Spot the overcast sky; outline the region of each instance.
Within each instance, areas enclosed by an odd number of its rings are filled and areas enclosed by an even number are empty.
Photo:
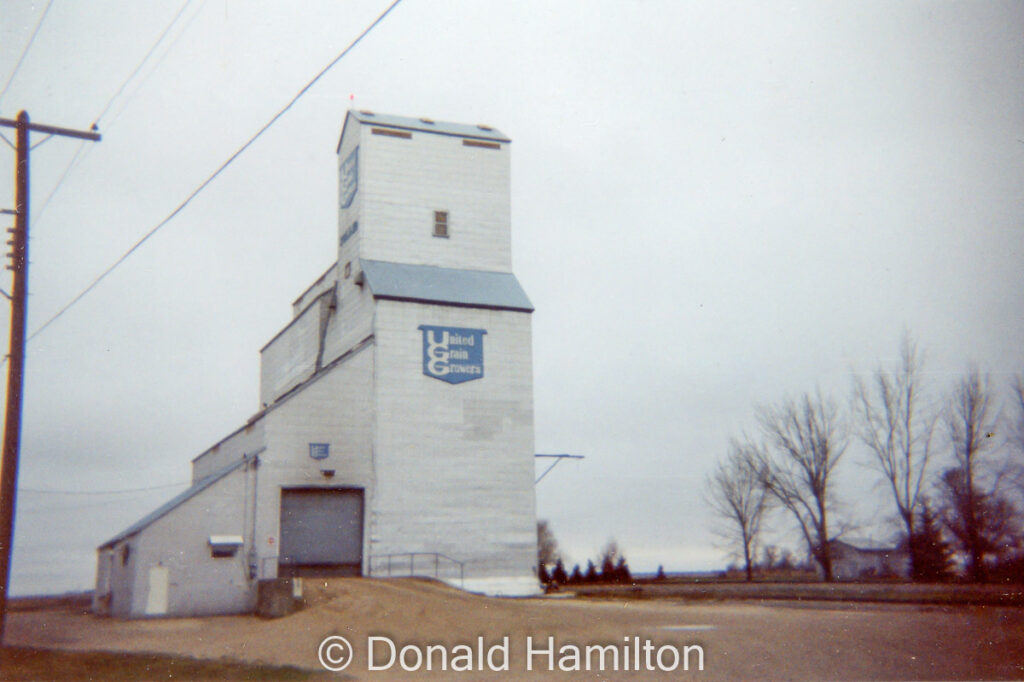
[[[31,593],[90,588],[95,576],[95,547],[184,487],[191,458],[241,424],[258,409],[259,348],[290,320],[290,302],[336,258],[336,144],[347,107],[495,126],[512,138],[513,257],[516,274],[533,301],[536,452],[585,454],[582,463],[563,463],[537,486],[538,507],[572,561],[584,561],[614,535],[635,569],[695,570],[725,565],[725,552],[712,546],[702,482],[733,434],[755,429],[754,406],[819,388],[846,404],[853,374],[893,360],[904,329],[917,336],[928,355],[928,379],[935,401],[973,361],[1001,388],[1024,363],[1024,4],[992,2],[529,2],[406,0],[181,214],[29,345],[13,592]],[[102,143],[53,138],[33,152],[30,330],[36,329],[185,198],[388,5],[383,0],[290,3],[192,0],[137,77],[112,98],[183,5],[182,1],[55,1],[0,105],[0,117],[26,109],[36,122],[84,129],[99,119]],[[841,471],[844,508],[864,538],[888,540],[888,510],[854,444]],[[6,83],[47,3],[9,0],[0,4],[0,79]],[[0,143],[0,205],[13,208],[13,151]],[[32,490],[93,492],[158,487],[140,494],[46,494]],[[77,151],[78,159],[44,210],[44,203]]]

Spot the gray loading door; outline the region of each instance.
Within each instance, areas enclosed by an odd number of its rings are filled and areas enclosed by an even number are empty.
[[[361,571],[363,522],[363,489],[293,489],[281,491],[280,546],[279,573],[282,577],[326,575],[359,575]]]

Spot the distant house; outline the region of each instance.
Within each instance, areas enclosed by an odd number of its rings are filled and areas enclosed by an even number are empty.
[[[861,548],[840,540],[831,541],[834,577],[838,580],[853,580],[877,578],[910,578],[910,559],[906,548]],[[819,566],[818,573],[823,574]]]

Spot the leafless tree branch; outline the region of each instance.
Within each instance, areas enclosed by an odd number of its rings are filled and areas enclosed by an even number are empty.
[[[727,458],[719,463],[707,479],[706,496],[709,504],[716,515],[727,523],[719,534],[739,550],[744,560],[747,580],[753,580],[752,563],[765,514],[769,507],[769,500],[766,489],[762,483],[765,477],[761,469],[763,458],[758,446],[733,440]]]
[[[837,406],[831,399],[824,398],[819,391],[815,396],[805,393],[799,401],[787,401],[778,407],[764,406],[758,409],[758,420],[770,446],[762,458],[763,483],[770,494],[794,516],[808,545],[809,550],[822,566],[826,581],[833,580],[831,537],[829,533],[829,513],[832,508],[831,490],[832,476],[848,444]]]

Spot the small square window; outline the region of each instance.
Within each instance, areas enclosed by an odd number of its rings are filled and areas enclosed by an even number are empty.
[[[433,236],[438,237],[449,237],[448,226],[448,212],[444,211],[434,211],[434,227]]]

